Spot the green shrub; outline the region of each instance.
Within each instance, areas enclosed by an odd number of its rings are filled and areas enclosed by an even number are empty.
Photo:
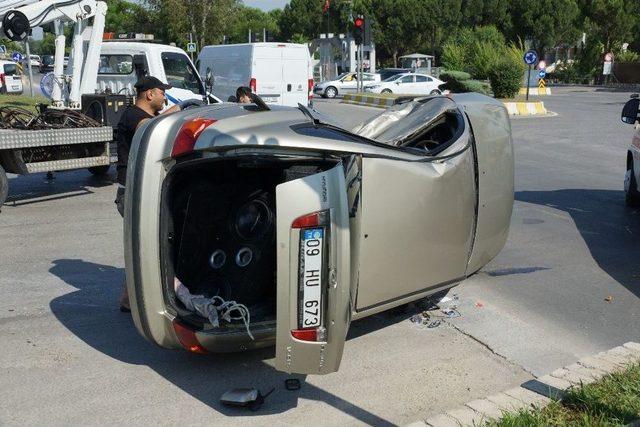
[[[504,46],[498,48],[492,44],[485,42],[477,42],[473,44],[472,57],[470,65],[472,76],[476,79],[484,80],[488,78],[489,72],[504,56]]]
[[[504,59],[496,63],[489,72],[489,78],[494,96],[497,98],[511,98],[517,94],[521,85],[522,75],[522,67],[505,57]]]
[[[441,73],[439,78],[447,83],[443,88],[455,93],[464,92],[466,91],[463,83],[471,78],[470,74],[465,72],[459,71],[446,71]]]
[[[443,48],[442,60],[442,64],[445,69],[457,70],[461,70],[465,68],[467,64],[466,49],[462,46],[457,44],[451,43],[446,43]]]
[[[615,57],[615,61],[621,63],[629,63],[640,62],[640,55],[637,53],[633,51],[627,50],[628,51],[621,52]]]
[[[463,90],[460,92],[475,92],[487,95],[490,95],[491,92],[489,84],[485,82],[476,80],[467,80],[462,82]]]

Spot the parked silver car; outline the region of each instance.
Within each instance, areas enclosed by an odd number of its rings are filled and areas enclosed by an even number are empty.
[[[304,107],[226,104],[201,107],[158,117],[141,126],[134,139],[126,186],[124,230],[126,275],[134,322],[139,332],[150,341],[167,348],[184,348],[195,353],[230,352],[276,345],[276,369],[288,372],[322,374],[338,371],[350,322],[446,290],[480,269],[502,249],[508,234],[514,194],[513,153],[509,118],[502,102],[477,94],[417,98],[397,105],[351,131]]]
[[[640,94],[633,94],[630,99],[625,105],[621,114],[621,119],[623,123],[635,125],[635,131],[628,149],[626,164],[626,171],[624,179],[625,201],[628,206],[636,207],[640,206],[640,188],[637,186],[640,181]]]
[[[348,72],[339,75],[336,79],[319,83],[314,86],[314,93],[327,98],[335,98],[338,94],[353,93],[357,92],[357,80],[358,76],[357,73]],[[380,81],[380,75],[371,73],[363,73],[363,81],[365,85]]]

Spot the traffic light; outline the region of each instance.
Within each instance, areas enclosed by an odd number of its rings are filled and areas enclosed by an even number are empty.
[[[371,45],[373,36],[372,35],[372,29],[371,20],[366,17],[363,19],[365,20],[364,27],[364,41],[363,41],[365,45]]]
[[[360,45],[363,43],[364,37],[365,21],[363,17],[358,17],[354,19],[353,26],[353,37],[356,44],[356,45]]]

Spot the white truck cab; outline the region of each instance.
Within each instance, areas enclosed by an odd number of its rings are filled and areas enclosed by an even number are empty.
[[[141,76],[146,74],[157,78],[171,85],[172,89],[166,91],[169,106],[190,99],[203,99],[205,92],[204,84],[195,67],[185,52],[179,47],[143,42],[104,41],[101,47],[96,89],[100,93],[110,90],[112,94],[135,95],[134,85]]]

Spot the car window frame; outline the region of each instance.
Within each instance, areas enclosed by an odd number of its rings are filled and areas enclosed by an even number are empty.
[[[99,61],[102,61],[103,56],[104,57],[126,57],[130,58],[131,66],[131,70],[129,73],[113,72],[100,72],[100,65],[98,68],[98,75],[109,75],[126,76],[130,75],[135,71],[135,67],[133,65],[133,56],[128,54],[101,54],[100,57]],[[125,62],[127,61],[120,61],[120,63]],[[64,58],[63,61],[64,63]]]

